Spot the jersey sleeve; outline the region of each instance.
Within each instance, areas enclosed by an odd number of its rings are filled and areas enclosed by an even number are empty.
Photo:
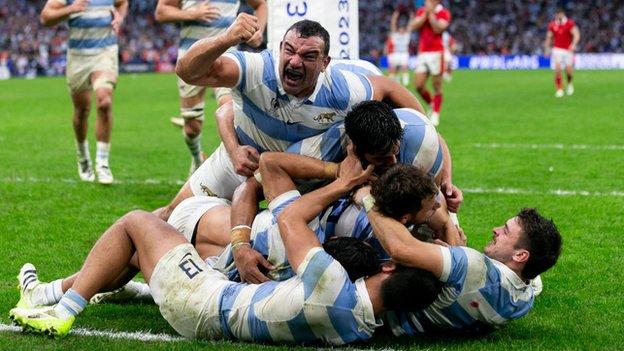
[[[343,160],[346,154],[347,137],[345,132],[343,123],[337,123],[321,134],[307,138],[293,144],[286,149],[287,152],[319,159],[328,162],[339,162]]]
[[[304,298],[306,302],[333,305],[338,295],[345,289],[354,289],[346,271],[337,261],[320,247],[315,247],[310,250],[298,268],[297,273],[298,277],[303,281],[304,289]]]
[[[239,76],[236,85],[233,87],[243,93],[256,86],[262,82],[265,65],[267,60],[262,57],[269,54],[266,51],[260,54],[236,50],[232,50],[225,53],[223,56],[232,60],[237,64],[239,71]]]
[[[473,249],[465,247],[440,247],[443,258],[443,271],[440,280],[460,292],[464,289],[466,282],[471,283],[477,283],[481,281],[486,277],[488,269],[483,254]]]
[[[268,205],[268,207],[273,216],[276,217],[290,204],[297,200],[302,195],[296,190],[291,190],[280,195],[273,199]]]
[[[448,9],[444,9],[437,14],[437,19],[440,20],[444,20],[448,23],[452,22],[451,21],[451,14],[449,10]]]

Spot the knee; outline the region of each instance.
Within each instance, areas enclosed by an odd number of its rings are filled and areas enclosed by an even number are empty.
[[[185,121],[184,128],[184,132],[187,137],[194,138],[201,134],[202,128],[202,121],[197,119],[186,119]]]
[[[98,91],[96,104],[99,111],[103,112],[107,112],[111,110],[112,104],[112,96],[110,92],[106,91],[107,92],[99,92]]]

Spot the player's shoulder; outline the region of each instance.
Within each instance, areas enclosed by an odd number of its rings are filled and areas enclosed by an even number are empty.
[[[570,29],[577,25],[577,24],[573,19],[569,18],[568,17],[567,25]]]
[[[556,21],[555,20],[551,20],[548,24],[548,28],[549,30],[553,30],[554,29],[556,25]]]
[[[393,110],[397,116],[398,119],[406,125],[427,125],[431,124],[429,120],[425,115],[418,111],[411,108],[397,108]]]

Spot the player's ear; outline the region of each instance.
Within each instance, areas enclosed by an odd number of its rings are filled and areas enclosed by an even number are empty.
[[[396,264],[394,261],[390,260],[386,262],[385,262],[381,265],[381,269],[383,273],[391,273],[395,271],[396,269]]]
[[[324,58],[323,63],[323,72],[326,69],[329,64],[331,60],[331,57],[328,55]]]
[[[528,250],[524,249],[520,249],[515,251],[512,257],[513,260],[518,263],[525,263],[528,261],[530,254]]]

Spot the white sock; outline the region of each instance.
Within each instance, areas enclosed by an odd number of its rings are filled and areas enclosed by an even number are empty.
[[[188,137],[185,133],[184,136],[185,140],[193,159],[193,162],[197,165],[201,164],[202,160],[201,159],[201,134],[200,134],[193,138]]]
[[[135,281],[130,281],[126,284],[126,288],[132,290],[136,292],[136,294],[135,298],[139,300],[151,300],[152,298],[151,292],[150,288],[148,284]]]
[[[77,140],[75,141],[77,156],[79,160],[81,160],[90,159],[89,148],[88,140],[86,139],[82,142],[78,142]]]
[[[96,163],[99,164],[104,165],[108,165],[110,147],[110,143],[109,143],[98,141],[96,145]]]
[[[85,308],[87,304],[87,300],[82,297],[82,296],[72,289],[69,289],[63,296],[60,300],[59,303],[54,306],[54,310],[60,318],[68,319],[72,316],[77,316]]]
[[[31,302],[35,305],[41,305],[46,306],[53,305],[59,302],[63,296],[62,285],[62,279],[58,279],[48,283],[42,283],[35,287],[32,292],[31,298]]]

